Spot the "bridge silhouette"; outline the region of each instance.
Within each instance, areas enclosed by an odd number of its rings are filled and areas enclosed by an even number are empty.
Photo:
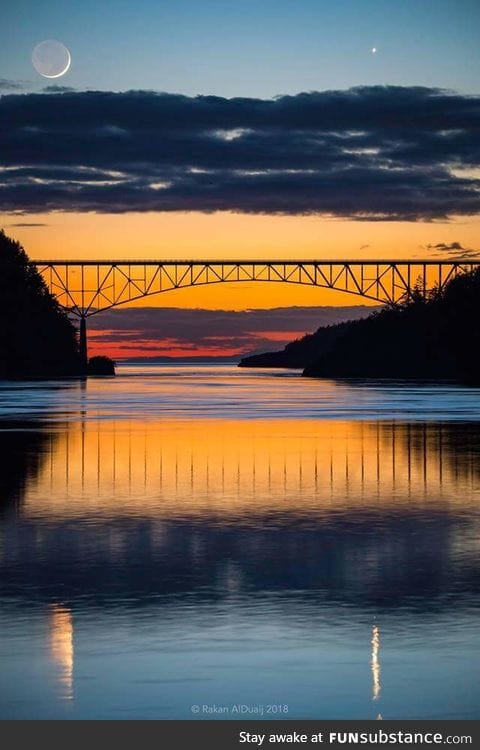
[[[47,283],[49,289],[63,308],[80,319],[80,347],[82,359],[87,360],[87,318],[102,311],[144,298],[182,288],[237,282],[260,282],[298,284],[330,289],[359,296],[381,303],[394,305],[410,299],[415,291],[425,296],[434,288],[442,289],[451,278],[480,267],[480,260],[459,258],[446,260],[421,259],[399,260],[258,260],[46,260],[35,260],[35,264]]]

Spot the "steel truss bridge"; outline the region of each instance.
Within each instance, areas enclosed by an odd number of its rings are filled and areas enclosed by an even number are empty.
[[[80,319],[80,340],[82,355],[86,357],[86,318],[100,312],[132,301],[177,289],[229,282],[272,282],[315,286],[353,294],[384,304],[397,304],[409,299],[415,290],[425,296],[434,288],[442,288],[453,277],[479,267],[480,260],[460,259],[450,260],[280,260],[102,260],[38,260],[34,262],[46,281],[49,289],[63,308]]]

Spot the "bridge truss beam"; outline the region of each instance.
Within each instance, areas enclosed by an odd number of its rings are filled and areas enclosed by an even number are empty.
[[[384,304],[397,304],[410,298],[415,289],[424,296],[434,288],[442,288],[451,278],[480,266],[480,261],[458,259],[446,261],[423,260],[401,261],[354,260],[350,261],[327,260],[287,261],[216,261],[153,260],[97,261],[34,261],[49,287],[62,307],[80,318],[85,318],[111,308],[146,297],[182,288],[232,282],[270,282],[296,284],[321,287],[354,294]]]

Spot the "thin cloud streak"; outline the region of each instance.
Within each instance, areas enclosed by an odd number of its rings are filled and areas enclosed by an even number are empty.
[[[18,81],[4,78],[0,78],[0,90],[7,91],[17,91],[22,89],[25,85],[23,81]]]
[[[454,241],[452,242],[439,242],[435,244],[427,244],[425,247],[429,252],[439,256],[443,255],[447,255],[453,258],[480,258],[480,250],[463,246],[459,241]]]

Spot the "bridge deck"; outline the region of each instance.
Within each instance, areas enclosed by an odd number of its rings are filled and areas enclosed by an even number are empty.
[[[39,259],[31,259],[35,265],[88,266],[109,265],[113,266],[122,265],[189,265],[193,264],[226,265],[312,265],[320,264],[324,265],[422,265],[434,266],[458,264],[476,266],[480,265],[480,258],[476,259],[459,257],[448,259],[423,259],[419,258],[393,259],[297,259],[228,259],[230,260],[212,258],[206,259],[117,259],[74,260],[52,259],[47,260]]]

